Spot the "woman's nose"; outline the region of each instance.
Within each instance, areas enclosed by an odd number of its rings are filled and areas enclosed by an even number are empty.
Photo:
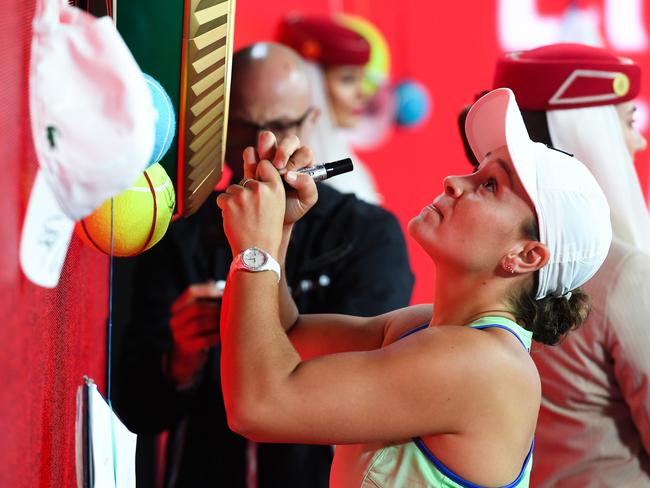
[[[453,198],[458,198],[462,195],[463,191],[463,187],[462,182],[460,178],[455,176],[449,176],[444,179],[444,185],[445,193],[449,196]]]
[[[355,89],[355,99],[359,102],[364,104],[368,102],[369,98],[362,84],[360,82],[357,87]]]

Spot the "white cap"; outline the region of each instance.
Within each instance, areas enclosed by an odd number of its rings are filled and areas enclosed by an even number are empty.
[[[469,143],[478,160],[482,161],[487,153],[506,145],[514,167],[536,210],[540,241],[548,247],[550,254],[549,262],[539,270],[536,298],[541,299],[548,296],[567,296],[569,292],[582,285],[594,275],[606,258],[612,239],[612,231],[608,204],[604,194],[593,176],[581,162],[567,154],[532,141],[529,137],[513,93],[510,89],[500,88],[490,92],[478,100],[472,107],[467,116],[465,128]]]
[[[141,71],[109,17],[98,19],[60,0],[42,3],[35,16],[30,69],[30,110],[33,142],[40,167],[36,176],[23,226],[20,249],[20,262],[24,273],[33,283],[50,288],[57,285],[74,226],[74,221],[89,215],[106,200],[129,187],[145,169],[153,152],[156,116],[150,92]]]

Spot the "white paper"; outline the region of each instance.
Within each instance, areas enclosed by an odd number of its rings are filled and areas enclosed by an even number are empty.
[[[76,404],[77,406],[76,411],[75,434],[75,452],[77,487],[79,488],[83,488],[84,473],[83,458],[83,450],[84,446],[83,439],[83,422],[84,418],[83,409],[83,396],[84,386],[82,385],[77,388]]]
[[[92,449],[94,476],[93,488],[135,488],[135,457],[137,436],[126,428],[120,420],[112,411],[97,389],[96,384],[89,384],[90,439]],[[114,454],[115,456],[115,470],[114,467]]]

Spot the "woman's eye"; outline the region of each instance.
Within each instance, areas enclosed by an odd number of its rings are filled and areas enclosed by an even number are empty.
[[[495,178],[490,178],[484,182],[482,186],[491,192],[496,193],[497,189],[497,182]]]

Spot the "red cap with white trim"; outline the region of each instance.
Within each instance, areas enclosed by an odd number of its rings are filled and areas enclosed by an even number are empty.
[[[285,17],[280,27],[280,41],[296,50],[304,58],[326,66],[335,65],[355,65],[362,66],[366,64],[370,57],[370,46],[367,40],[358,33],[347,27],[327,18],[307,17],[296,14]]]
[[[514,93],[520,108],[530,110],[550,110],[576,108],[615,104],[621,103],[635,98],[640,91],[640,67],[627,58],[617,56],[606,49],[572,43],[559,43],[525,51],[512,52],[504,54],[498,59],[492,88],[509,87]]]

